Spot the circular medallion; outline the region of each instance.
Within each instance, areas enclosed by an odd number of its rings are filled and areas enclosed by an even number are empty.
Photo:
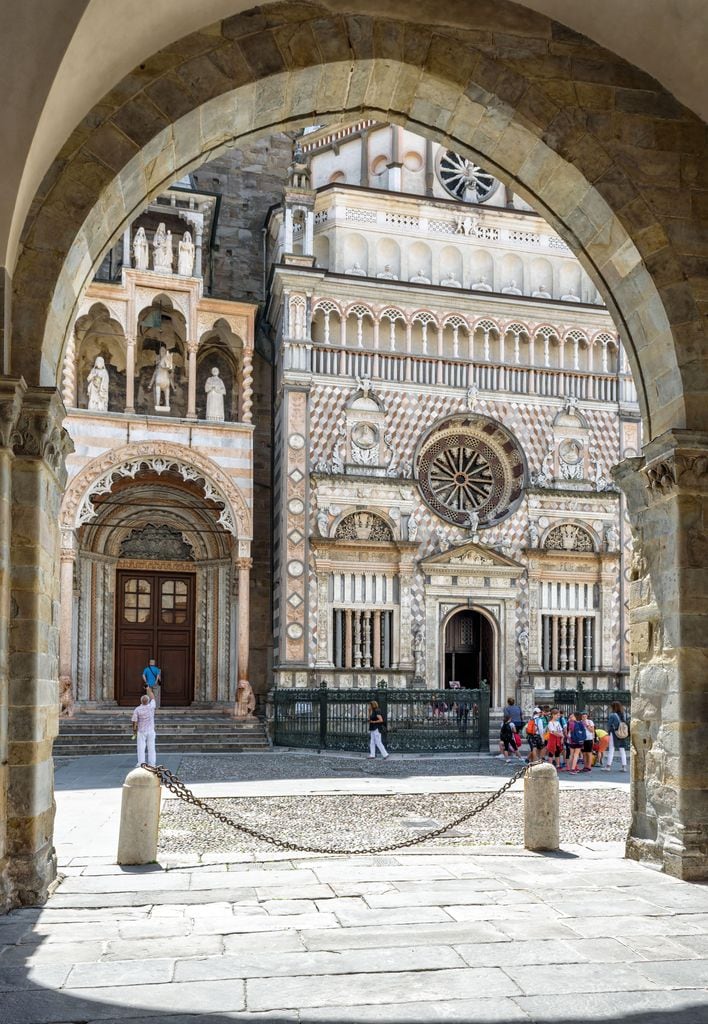
[[[288,443],[290,448],[294,450],[302,450],[305,445],[305,439],[302,434],[298,433],[294,433],[289,436]]]
[[[288,637],[293,640],[299,640],[303,634],[303,630],[302,626],[298,623],[292,623],[288,625],[286,630]]]
[[[436,170],[439,181],[447,192],[455,198],[466,202],[483,203],[493,195],[499,185],[499,181],[472,161],[452,151],[441,149],[438,154]]]
[[[298,498],[292,498],[288,503],[288,510],[291,514],[295,515],[299,515],[303,513],[304,509],[304,504],[302,500]]]
[[[289,576],[296,578],[301,577],[304,571],[304,566],[302,562],[298,560],[293,560],[288,563],[287,569]]]
[[[573,438],[569,438],[562,441],[559,447],[559,456],[567,465],[576,465],[582,460],[583,454],[581,442]]]
[[[507,517],[518,505],[522,497],[525,474],[525,465],[522,451],[514,435],[501,424],[482,416],[458,416],[442,421],[422,440],[417,458],[418,482],[425,501],[438,516],[461,527],[469,527],[473,521],[477,527],[490,527]]]
[[[379,442],[379,432],[377,427],[371,423],[363,422],[358,424],[353,428],[351,433],[352,441],[359,447],[366,450],[373,448]]]

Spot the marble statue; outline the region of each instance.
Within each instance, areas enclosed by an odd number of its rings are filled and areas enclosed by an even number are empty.
[[[157,272],[171,274],[173,261],[172,237],[170,231],[166,231],[165,225],[162,221],[158,227],[153,239],[153,269]]]
[[[575,295],[572,291],[568,293],[561,296],[561,301],[576,302],[581,302],[580,296]]]
[[[414,635],[413,649],[414,661],[414,673],[416,677],[424,678],[425,662],[425,644],[422,629],[419,629]]]
[[[478,217],[476,217],[457,215],[455,234],[462,234],[469,236],[477,233]]]
[[[381,272],[377,273],[377,278],[385,280],[398,280],[397,276],[392,272],[391,264],[386,264]]]
[[[522,293],[518,287],[515,279],[513,277],[507,286],[502,289],[502,294],[521,295]]]
[[[150,389],[154,389],[154,405],[155,411],[170,411],[170,392],[173,387],[173,372],[174,366],[172,353],[162,344],[150,383]]]
[[[418,271],[417,275],[410,278],[410,282],[413,283],[430,284],[431,282],[429,278],[425,275],[424,271],[421,267]]]
[[[525,673],[528,667],[529,655],[529,632],[524,628],[519,634],[518,639],[518,643],[520,651],[520,657],[522,673]]]
[[[182,276],[192,276],[194,269],[194,262],[195,248],[191,238],[191,233],[187,230],[178,244],[178,274]]]
[[[366,272],[358,261],[355,261],[353,265],[346,272],[346,274],[354,276],[366,276]]]
[[[477,403],[480,389],[476,383],[472,383],[467,389],[466,396],[466,403],[471,412],[474,410]]]
[[[488,292],[492,292],[493,290],[489,284],[486,275],[482,275],[479,279],[471,285],[471,290],[475,290]]]
[[[374,385],[370,378],[366,375],[362,376],[357,375],[355,379],[358,387],[362,394],[362,397],[366,399],[369,398],[370,393],[373,389]]]
[[[472,536],[473,541],[478,537],[479,527],[479,513],[474,510],[467,512],[467,528]]]
[[[239,679],[237,687],[236,701],[234,717],[240,719],[251,718],[256,707],[256,700],[253,690],[249,681],[243,679]]]
[[[88,375],[87,380],[88,409],[95,411],[107,411],[109,396],[109,375],[105,365],[104,357],[98,356],[95,360],[94,365]]]
[[[442,287],[446,287],[461,288],[462,286],[460,281],[455,277],[454,273],[451,272],[447,277],[443,278],[440,283]]]
[[[542,282],[532,293],[532,297],[536,297],[546,299],[550,299],[551,295],[545,288]]]
[[[316,518],[318,530],[321,537],[326,538],[329,533],[329,519],[327,511],[322,509],[318,511]]]
[[[605,529],[605,540],[606,550],[609,552],[614,552],[618,550],[619,542],[619,534],[616,525],[613,523],[609,523]]]
[[[407,533],[407,538],[409,542],[413,542],[417,539],[418,529],[419,528],[417,520],[411,515],[408,520]]]
[[[148,242],[144,227],[138,227],[133,241],[134,269],[144,271],[149,269],[149,249]]]
[[[225,422],[224,396],[226,395],[226,388],[221,378],[217,367],[213,367],[210,374],[205,383],[205,392],[207,396],[206,409],[206,420],[213,422]]]
[[[539,532],[538,525],[535,520],[529,520],[529,546],[534,548],[538,547],[539,537]]]

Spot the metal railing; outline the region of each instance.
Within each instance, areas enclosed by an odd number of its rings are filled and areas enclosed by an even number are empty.
[[[324,685],[316,689],[283,689],[274,691],[274,744],[287,746],[342,750],[364,750],[369,742],[368,701],[377,700],[387,725],[384,743],[389,751],[404,753],[489,751],[489,689],[457,690],[390,690],[380,684],[373,690],[331,689]]]

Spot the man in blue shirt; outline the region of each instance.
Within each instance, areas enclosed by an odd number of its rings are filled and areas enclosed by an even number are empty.
[[[160,708],[161,698],[161,669],[157,667],[154,659],[150,659],[148,666],[143,670],[142,677],[144,684],[153,691],[156,707]]]

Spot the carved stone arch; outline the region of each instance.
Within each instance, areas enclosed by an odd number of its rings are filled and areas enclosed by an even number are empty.
[[[379,509],[367,508],[363,509],[351,508],[342,513],[333,525],[330,535],[336,540],[353,540],[387,542],[392,542],[395,536],[396,526],[390,518]]]
[[[176,470],[184,479],[200,483],[206,498],[223,506],[217,523],[240,540],[250,540],[252,536],[251,515],[244,497],[237,485],[210,459],[194,449],[187,449],[173,442],[158,441],[136,443],[109,451],[91,461],[73,479],[65,492],[60,509],[60,529],[73,530],[92,520],[96,514],[91,496],[110,492],[117,477],[134,477],[144,465],[159,473],[172,469]]]
[[[596,553],[599,549],[599,540],[596,534],[587,524],[570,521],[550,525],[543,534],[541,540],[541,548],[545,550],[590,553]]]

